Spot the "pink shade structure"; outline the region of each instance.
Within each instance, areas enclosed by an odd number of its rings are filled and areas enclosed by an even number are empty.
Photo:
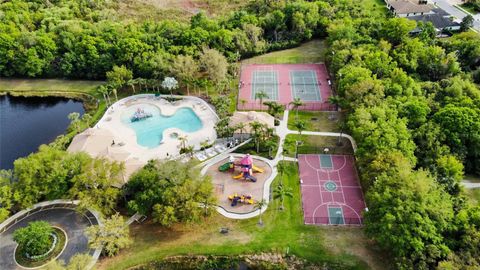
[[[252,157],[248,154],[246,155],[245,155],[242,159],[240,163],[242,164],[240,165],[249,166],[251,168],[252,164],[253,166],[253,161]]]

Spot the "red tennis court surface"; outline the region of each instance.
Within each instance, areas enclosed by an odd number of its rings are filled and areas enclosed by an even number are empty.
[[[323,224],[346,225],[362,225],[362,213],[366,207],[354,164],[354,160],[353,156],[345,155],[310,155],[299,155],[298,160],[301,185],[304,220],[305,224]]]
[[[261,64],[242,65],[240,78],[239,89],[238,110],[250,110],[267,109],[264,105],[260,108],[259,100],[254,98],[257,92],[264,92],[269,96],[263,101],[272,100],[287,106],[297,97],[303,101],[304,105],[298,109],[303,110],[332,111],[336,110],[336,106],[328,103],[328,99],[332,94],[328,73],[325,64],[273,64],[271,65]]]

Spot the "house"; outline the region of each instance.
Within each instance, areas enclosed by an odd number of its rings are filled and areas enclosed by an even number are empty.
[[[461,24],[452,20],[451,15],[442,9],[438,8],[434,8],[436,9],[432,9],[433,14],[420,15],[414,16],[409,16],[408,19],[413,20],[417,22],[422,22],[424,23],[431,22],[436,30],[438,36],[445,32],[456,31],[460,30]],[[421,31],[418,27],[412,31],[411,30],[411,34],[417,34],[421,32]]]
[[[400,17],[405,17],[421,15],[429,14],[433,14],[432,10],[434,9],[434,6],[430,4],[425,0],[385,0],[387,7],[395,16]]]

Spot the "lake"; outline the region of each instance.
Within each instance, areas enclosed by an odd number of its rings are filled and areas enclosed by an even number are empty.
[[[37,150],[40,145],[50,143],[59,135],[64,133],[69,125],[70,121],[67,116],[72,112],[78,112],[83,115],[84,111],[82,102],[64,98],[50,97],[14,97],[8,96],[0,96],[0,169],[12,169],[14,160],[20,157],[24,157]]]

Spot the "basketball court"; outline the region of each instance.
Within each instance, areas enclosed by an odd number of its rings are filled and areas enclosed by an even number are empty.
[[[337,108],[333,105],[328,103],[328,98],[332,95],[331,83],[325,65],[321,64],[274,64],[270,65],[254,64],[242,66],[239,87],[239,92],[238,109],[243,110],[253,110],[266,109],[266,106],[259,104],[258,93],[262,92],[266,94],[267,98],[263,98],[263,101],[275,101],[284,105],[288,106],[295,98],[299,98],[305,104],[299,108],[302,110],[315,110],[332,111]]]
[[[362,191],[354,164],[354,160],[353,156],[347,155],[323,155],[309,154],[307,155],[299,155],[298,160],[301,185],[303,210],[304,210],[304,220],[305,224],[333,225],[362,225],[362,213],[366,207]]]

